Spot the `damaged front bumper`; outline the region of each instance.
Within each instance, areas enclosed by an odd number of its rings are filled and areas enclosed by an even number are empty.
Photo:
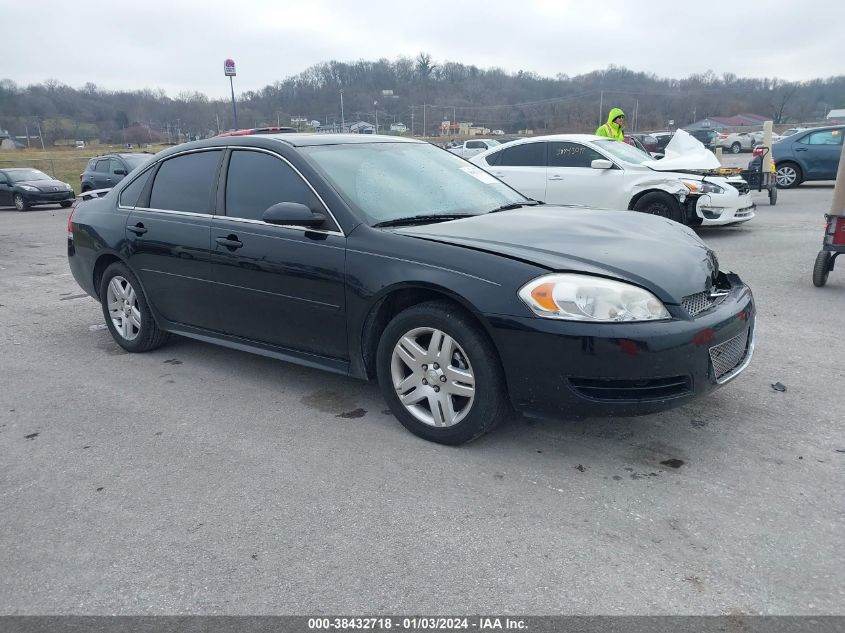
[[[695,199],[695,208],[696,214],[702,220],[702,226],[714,226],[745,222],[752,219],[755,215],[756,206],[749,193],[737,196],[732,196],[725,194],[705,194]]]

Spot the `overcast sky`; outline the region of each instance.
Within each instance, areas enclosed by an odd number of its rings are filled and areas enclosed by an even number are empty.
[[[845,21],[845,2],[834,0],[796,2],[792,0],[723,1],[647,0],[617,2],[573,0],[421,0],[407,3],[400,0],[234,0],[145,0],[141,2],[40,0],[0,1],[4,24],[0,76],[24,85],[55,79],[78,88],[90,81],[105,89],[163,88],[171,97],[182,91],[200,91],[212,97],[228,96],[228,83],[223,74],[223,60],[232,58],[237,62],[236,92],[256,89],[298,73],[317,62],[389,59],[429,52],[436,62],[453,61],[514,71],[522,69],[546,76],[581,74],[613,64],[676,79],[708,70],[747,76],[800,80],[845,73],[842,38]]]

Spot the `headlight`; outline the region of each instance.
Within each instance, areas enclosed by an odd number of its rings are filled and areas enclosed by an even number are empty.
[[[588,275],[574,274],[552,274],[535,279],[520,289],[518,295],[532,310],[537,316],[556,319],[601,322],[642,321],[669,319],[670,315],[661,301],[651,293],[639,287],[622,282]]]
[[[26,191],[34,192],[38,192],[39,190],[37,187],[29,185],[20,185],[20,188]]]
[[[72,189],[71,185],[67,183],[63,183],[66,189],[68,190],[72,190]]]
[[[693,193],[710,194],[721,194],[725,192],[724,188],[712,183],[706,182],[701,182],[682,180],[683,184]]]

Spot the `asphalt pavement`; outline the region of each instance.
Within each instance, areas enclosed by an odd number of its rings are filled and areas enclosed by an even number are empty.
[[[77,287],[66,265],[66,209],[38,208],[25,213],[0,210],[0,614],[319,614],[323,613],[722,614],[845,614],[845,396],[845,265],[831,273],[828,287],[814,288],[810,276],[834,186],[824,182],[782,192],[775,208],[757,193],[758,217],[744,225],[699,231],[718,254],[722,269],[736,271],[753,288],[758,304],[758,347],[749,370],[713,395],[672,412],[637,418],[538,421],[517,417],[475,443],[455,448],[428,443],[406,432],[389,413],[375,385],[181,338],[148,355],[125,354],[106,331],[99,305]]]

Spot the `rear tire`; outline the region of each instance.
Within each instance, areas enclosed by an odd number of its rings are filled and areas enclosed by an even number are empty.
[[[20,193],[16,193],[13,198],[13,202],[16,209],[20,212],[26,211],[30,208],[30,204],[28,202]]]
[[[633,207],[634,211],[655,215],[669,219],[684,224],[683,212],[677,200],[667,193],[659,191],[654,191],[645,194],[639,199]]]
[[[820,251],[816,258],[813,271],[813,284],[817,287],[823,287],[826,283],[828,279],[830,270],[830,262],[832,255],[826,251]]]
[[[796,163],[786,162],[777,166],[775,174],[776,183],[779,188],[794,188],[801,184],[803,177],[801,169]]]
[[[99,294],[102,309],[107,326],[115,341],[127,351],[137,353],[147,352],[159,347],[167,341],[169,335],[158,327],[150,310],[139,282],[129,268],[123,262],[114,262],[106,268],[100,283]]]
[[[776,186],[772,186],[769,190],[769,198],[770,206],[776,205],[778,197],[778,189]]]
[[[479,325],[455,304],[445,301],[433,301],[410,307],[393,318],[380,337],[377,353],[377,375],[382,394],[394,415],[405,428],[423,439],[447,445],[458,445],[478,438],[506,417],[510,410],[504,374],[495,348]]]

